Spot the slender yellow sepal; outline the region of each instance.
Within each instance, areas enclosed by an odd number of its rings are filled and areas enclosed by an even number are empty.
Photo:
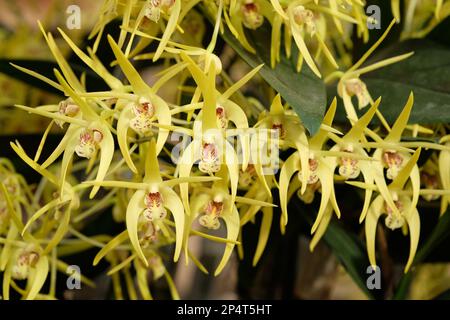
[[[148,266],[148,262],[140,245],[138,234],[138,229],[139,219],[141,214],[144,210],[144,200],[145,192],[142,190],[137,190],[131,198],[127,207],[126,218],[126,223],[129,237],[132,245],[138,256],[146,266]]]

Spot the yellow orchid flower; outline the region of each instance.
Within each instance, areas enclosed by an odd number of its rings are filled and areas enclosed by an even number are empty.
[[[420,178],[419,171],[416,163],[419,157],[421,149],[419,148],[409,159],[408,161],[388,187],[388,191],[394,202],[396,210],[392,210],[390,204],[385,201],[385,196],[381,194],[375,198],[370,207],[365,222],[365,227],[367,247],[370,262],[373,267],[376,267],[375,252],[375,238],[378,220],[382,214],[386,214],[385,224],[389,228],[393,230],[407,226],[409,230],[410,238],[410,252],[408,260],[405,267],[405,274],[410,269],[416,252],[420,233],[420,218],[416,207],[419,198]],[[411,184],[413,189],[412,197],[400,194],[408,180],[411,180]]]
[[[105,80],[112,90],[109,92],[92,92],[79,95],[89,98],[99,98],[114,99],[115,103],[115,110],[121,114],[118,117],[117,132],[119,147],[129,168],[136,174],[137,170],[131,158],[127,142],[128,132],[130,128],[138,135],[142,138],[153,135],[154,120],[157,120],[162,127],[158,128],[157,152],[160,152],[168,136],[169,132],[167,128],[171,126],[171,114],[168,106],[163,99],[156,95],[156,90],[150,87],[143,81],[138,73],[119,48],[115,42],[110,36],[108,39],[119,64],[129,81],[134,94],[128,92],[128,88],[122,84],[122,82],[110,74],[91,51],[89,57],[78,48],[62,30],[59,30],[63,37],[82,61]],[[168,77],[162,77],[154,87],[159,87],[168,80]]]
[[[171,213],[175,222],[176,233],[174,261],[177,261],[181,252],[181,248],[183,241],[185,210],[179,197],[171,187],[181,183],[211,181],[215,179],[214,177],[193,177],[168,180],[164,181],[160,173],[156,150],[156,143],[152,139],[146,153],[145,166],[145,175],[142,182],[104,181],[91,181],[84,182],[85,184],[108,187],[116,187],[127,188],[136,190],[128,203],[126,217],[126,221],[129,238],[138,256],[147,265],[147,260],[144,254],[141,243],[147,240],[156,240],[155,235],[158,230],[163,227],[163,223],[167,216],[167,208]],[[143,238],[139,238],[140,231]]]
[[[281,97],[278,93],[272,101],[269,113],[262,113],[260,119],[257,124],[254,125],[254,128],[261,129],[267,129],[278,130],[278,133],[280,140],[285,142],[285,144],[280,144],[282,148],[294,147],[299,151],[302,167],[307,169],[302,171],[302,177],[303,185],[307,186],[308,168],[308,140],[304,126],[301,123],[301,121],[295,113],[287,111],[282,104]],[[258,136],[254,136],[251,142],[252,158],[255,169],[259,179],[263,184],[269,195],[271,192],[269,187],[263,176],[263,167],[259,151],[258,153],[257,140]]]
[[[253,30],[258,29],[264,22],[265,17],[268,21],[272,21],[273,14],[271,5],[268,2],[259,0],[238,0],[234,6],[230,5],[228,10],[224,10],[224,16],[230,29],[230,30],[246,50],[252,53],[255,53],[255,49],[250,44],[246,36],[244,27]]]
[[[371,161],[364,160],[364,158],[369,159],[369,156],[361,143],[364,136],[364,132],[375,114],[381,100],[379,97],[371,107],[359,120],[355,122],[351,129],[342,138],[331,132],[328,134],[332,140],[336,142],[336,145],[329,150],[331,151],[348,153],[354,155],[358,155],[362,158],[353,157],[349,157],[345,155],[339,157],[337,162],[333,163],[339,167],[338,171],[340,176],[347,180],[357,178],[362,173],[365,184],[373,184],[374,180]],[[360,217],[360,223],[363,221],[367,213],[372,195],[372,189],[366,189],[363,208],[362,209]]]
[[[183,53],[189,56],[198,57],[198,63],[201,65],[205,72],[209,69],[211,63],[213,63],[217,74],[221,73],[222,67],[220,58],[213,52],[215,48],[221,24],[221,14],[223,10],[223,1],[220,0],[217,9],[216,19],[211,40],[206,49],[175,42],[168,40],[164,52],[177,59],[183,51]],[[163,38],[158,38],[136,30],[128,30],[141,37],[150,41],[157,40],[162,43]],[[167,69],[164,73],[166,76],[173,73],[177,73],[183,70],[188,64],[179,64]],[[153,53],[142,54],[136,57],[138,60],[154,58],[155,54]],[[199,0],[194,0],[186,6],[188,9],[191,5],[195,5],[194,2]],[[186,12],[182,12],[181,16],[184,16]]]
[[[242,170],[245,171],[248,165],[250,156],[250,138],[246,133],[249,128],[247,117],[243,109],[233,101],[229,99],[239,88],[243,86],[261,69],[263,65],[260,65],[252,70],[229,88],[222,94],[209,84],[216,95],[216,116],[217,128],[220,130],[225,130],[225,136],[228,138],[238,135],[242,153]],[[203,110],[200,110],[193,125],[193,130],[194,134],[202,131],[203,121],[202,122]],[[200,80],[201,78],[200,69],[194,66],[190,68],[196,75],[193,76]],[[192,66],[193,61],[186,56],[182,55],[186,60]],[[203,103],[199,103],[198,107],[205,109],[205,100]],[[234,130],[229,129],[231,123],[233,126]]]
[[[114,1],[105,1],[98,21],[91,32],[90,38],[97,36],[94,46],[94,52],[98,51],[97,50],[106,25],[117,17],[122,17],[122,31],[119,38],[119,48],[123,46],[126,36],[126,29],[130,27],[132,21],[135,23],[134,28],[126,50],[126,57],[130,52],[136,31],[140,28],[155,36],[161,31],[163,32],[162,39],[158,47],[154,57],[154,62],[160,58],[167,43],[178,27],[179,29],[180,20],[186,14],[182,8],[182,3],[184,0],[155,0],[135,1],[129,0],[124,3],[113,0]],[[134,54],[149,44],[148,42],[141,41],[136,49]],[[188,5],[193,2],[188,0],[188,3],[183,5]]]
[[[319,210],[315,221],[310,232],[313,233],[316,231],[330,202],[338,217],[340,217],[340,211],[338,207],[334,192],[334,184],[333,180],[334,170],[336,166],[336,158],[327,156],[327,152],[322,151],[322,148],[327,139],[327,131],[321,128],[314,136],[309,139],[307,154],[308,159],[307,166],[309,170],[308,173],[306,183],[303,182],[303,174],[304,168],[301,161],[301,151],[296,151],[286,160],[281,169],[280,173],[279,184],[280,202],[282,213],[280,221],[281,229],[283,232],[288,220],[287,204],[289,183],[293,175],[298,171],[301,182],[302,194],[306,191],[307,185],[311,185],[320,182],[322,192]],[[337,102],[335,98],[324,117],[323,125],[327,126],[331,126],[336,110]],[[344,152],[338,155],[346,155]]]
[[[198,189],[192,197],[191,204],[191,214],[187,218],[187,229],[192,228],[192,224],[197,218],[200,225],[208,229],[217,230],[220,226],[220,218],[225,222],[227,231],[227,241],[224,253],[214,273],[215,277],[220,274],[231,256],[234,247],[238,238],[240,227],[240,216],[235,202],[263,207],[272,207],[272,204],[260,200],[243,197],[235,197],[230,191],[228,187],[229,182],[228,171],[225,165],[222,165],[216,176],[222,178],[214,182],[211,188],[206,188]],[[185,234],[185,256],[188,257],[188,234]]]
[[[83,87],[62,55],[50,33],[46,34],[41,24],[40,26],[48,45],[61,69],[62,74],[57,70],[54,71],[59,84],[57,84],[50,80],[42,76],[40,78],[63,92],[71,98],[62,102],[57,107],[53,106],[45,106],[36,108],[32,108],[17,105],[18,108],[53,119],[61,126],[66,122],[70,124],[64,136],[59,144],[53,152],[42,165],[43,170],[50,165],[63,153],[63,157],[61,175],[61,188],[63,188],[69,166],[74,153],[81,157],[89,159],[94,163],[97,156],[98,151],[100,151],[100,163],[97,175],[97,180],[102,180],[105,176],[111,162],[114,151],[114,141],[108,123],[103,116],[98,115],[95,107],[79,95],[76,91],[80,92],[84,91]],[[92,199],[98,191],[98,187],[94,187],[89,195]],[[21,70],[30,73],[27,69],[21,68]],[[36,74],[31,72],[32,75]]]
[[[374,103],[370,94],[364,82],[360,78],[361,75],[403,60],[411,56],[413,52],[408,53],[382,60],[371,65],[363,67],[361,67],[364,63],[382,42],[387,36],[389,32],[395,23],[394,19],[383,34],[361,58],[351,67],[346,72],[338,71],[332,73],[326,77],[325,82],[328,83],[337,77],[339,80],[337,90],[339,95],[343,100],[348,119],[353,122],[358,119],[352,100],[353,95],[357,97],[359,109],[363,108],[370,104]],[[386,121],[380,112],[377,110],[377,115],[388,130],[390,129]]]
[[[136,26],[138,26],[142,20],[144,16],[155,23],[158,23],[162,12],[166,13],[168,17],[167,22],[163,30],[164,30],[162,38],[160,42],[153,58],[153,61],[157,61],[159,59],[172,35],[175,31],[179,23],[179,19],[182,5],[181,4],[182,0],[161,0],[163,1],[148,0],[142,8],[137,18]],[[130,46],[132,42],[133,35],[128,45]]]
[[[341,185],[360,188],[364,194],[359,220],[364,223],[369,264],[376,265],[376,232],[381,215],[388,230],[400,229],[411,238],[405,273],[413,267],[420,234],[419,197],[427,201],[441,200],[441,214],[447,211],[450,200],[450,138],[446,124],[408,124],[414,101],[412,93],[394,124],[387,123],[379,108],[381,98],[373,100],[370,87],[364,82],[366,73],[407,59],[412,53],[395,56],[367,65],[367,61],[399,20],[402,39],[423,37],[450,14],[450,0],[395,0],[390,3],[394,19],[373,46],[354,63],[355,37],[367,43],[374,18],[367,10],[369,2],[358,0],[217,0],[104,0],[89,39],[95,38],[92,48],[81,49],[72,33],[58,28],[57,35],[45,31],[41,23],[42,43],[26,27],[11,39],[0,30],[0,57],[16,57],[30,51],[40,57],[52,55],[58,66],[54,71],[55,79],[13,64],[16,69],[49,85],[64,95],[63,101],[47,103],[48,97],[34,92],[24,95],[13,92],[25,87],[0,78],[0,104],[19,98],[12,115],[7,107],[0,110],[0,128],[12,118],[13,127],[24,127],[15,117],[16,112],[26,111],[43,119],[42,137],[33,155],[27,153],[17,140],[10,143],[11,148],[24,163],[43,179],[30,185],[15,169],[10,161],[0,157],[0,267],[2,300],[18,295],[23,299],[55,299],[60,297],[57,287],[57,272],[70,275],[70,267],[60,258],[94,249],[99,250],[92,262],[95,267],[104,259],[109,266],[105,273],[110,278],[114,297],[118,299],[157,299],[156,282],[165,281],[173,299],[181,298],[169,272],[183,253],[186,265],[191,262],[205,275],[210,273],[194,250],[194,236],[223,245],[213,275],[218,276],[226,267],[237,247],[237,258],[244,259],[244,225],[259,223],[259,233],[252,264],[258,264],[268,243],[278,200],[281,208],[280,229],[284,234],[289,217],[288,205],[294,195],[317,211],[311,229],[309,248],[312,252],[326,232],[333,218],[341,215],[336,194]],[[327,110],[317,133],[309,136],[301,119],[272,86],[259,76],[262,64],[245,74],[247,57],[228,40],[228,30],[243,48],[261,59],[248,35],[267,31],[266,38],[270,38],[270,64],[274,69],[284,53],[289,61],[295,58],[296,70],[301,71],[304,61],[315,75],[328,84],[334,81],[338,95],[342,98],[349,124],[333,128],[337,104],[336,97]],[[109,216],[123,228],[115,237],[104,234],[85,235],[94,219]],[[89,74],[92,70],[109,87],[104,90],[88,91]],[[107,40],[115,59],[109,66],[103,65],[103,40]],[[50,136],[55,128],[62,133],[56,149],[47,150]],[[68,60],[71,52],[85,65],[80,75]],[[104,34],[114,20],[120,24],[117,38]],[[205,38],[205,22],[212,21],[210,39]],[[430,155],[423,164],[419,159],[422,148]],[[84,285],[95,286],[94,282],[78,274]],[[376,114],[383,126],[370,125]],[[133,65],[136,60],[148,70],[144,71]],[[279,199],[274,200],[273,187],[278,189]],[[32,36],[26,45],[21,44],[28,34]],[[265,110],[266,98],[271,99],[269,109]],[[41,51],[46,42],[50,52]],[[367,108],[359,118],[357,110]],[[425,140],[421,135],[441,140]]]
[[[314,73],[320,78],[322,77],[321,73],[318,68],[310,52],[307,47],[305,40],[306,34],[308,34],[312,37],[315,37],[320,48],[324,52],[325,56],[334,68],[338,69],[338,65],[336,61],[325,43],[323,35],[316,24],[314,12],[306,7],[305,8],[304,1],[292,1],[286,9],[289,20],[288,24],[290,28],[290,32],[299,50],[301,62],[304,59],[306,63]]]
[[[162,149],[170,132],[167,128],[171,128],[171,115],[170,110],[166,102],[154,93],[153,89],[144,82],[137,71],[125,56],[113,39],[109,35],[108,40],[116,58],[121,68],[131,85],[135,95],[125,101],[121,99],[121,104],[124,105],[119,117],[117,125],[117,134],[119,146],[123,156],[129,167],[133,172],[137,173],[137,170],[131,158],[128,146],[127,138],[129,128],[133,129],[140,137],[151,134],[151,129],[155,118],[162,127],[158,129],[158,133],[156,149],[158,154]]]
[[[32,300],[36,298],[44,284],[48,274],[49,268],[48,258],[44,255],[43,257],[39,248],[32,247],[20,248],[14,250],[4,272],[3,279],[3,298],[7,300],[9,297],[9,293],[10,283],[12,279],[17,280],[23,280],[27,279],[27,289],[24,298],[27,300]]]
[[[180,178],[189,176],[193,165],[196,161],[200,160],[199,165],[200,171],[210,174],[214,174],[220,170],[221,164],[225,164],[228,168],[233,199],[237,192],[239,171],[238,164],[238,157],[233,147],[227,139],[226,132],[223,127],[225,118],[233,119],[237,125],[247,128],[246,117],[240,120],[239,117],[246,116],[239,107],[233,103],[227,100],[227,92],[218,98],[215,86],[215,80],[216,72],[214,64],[210,64],[207,74],[205,75],[197,65],[185,54],[181,51],[181,57],[188,63],[188,67],[194,79],[198,85],[203,96],[203,105],[201,119],[195,121],[199,124],[194,124],[193,141],[184,149],[178,164],[178,174]],[[188,184],[181,184],[180,189],[181,197],[186,208],[188,208]],[[248,140],[244,139],[244,143],[243,150],[247,149],[245,145]],[[248,162],[248,157],[244,157],[244,162]],[[218,104],[218,101],[224,105]]]
[[[113,156],[114,150],[114,140],[108,124],[102,119],[94,113],[90,115],[96,115],[90,121],[66,115],[67,110],[77,110],[79,106],[79,112],[83,114],[83,110],[92,110],[89,104],[85,101],[72,90],[56,70],[56,74],[65,89],[71,96],[76,105],[66,101],[61,104],[60,112],[54,113],[46,111],[41,108],[31,108],[24,106],[15,106],[26,111],[55,119],[59,119],[70,123],[65,135],[59,144],[53,152],[41,166],[45,169],[50,165],[63,153],[61,176],[61,188],[63,188],[69,166],[75,152],[80,157],[90,159],[94,162],[99,150],[100,152],[100,163],[96,179],[101,180],[105,177]],[[95,186],[91,192],[90,197],[93,198],[99,189]]]
[[[371,166],[373,177],[376,185],[379,191],[391,209],[397,214],[400,214],[388,189],[384,172],[386,168],[386,177],[391,180],[394,180],[408,162],[410,158],[409,149],[404,150],[411,147],[416,148],[420,147],[439,150],[445,149],[445,147],[438,144],[417,141],[411,142],[400,142],[402,135],[407,125],[408,121],[414,102],[414,95],[411,93],[405,106],[395,122],[387,136],[382,140],[375,134],[370,135],[377,140],[373,143],[367,143],[362,145],[373,146],[377,148],[373,154],[374,161]],[[413,180],[413,191],[418,194],[420,187],[420,178],[417,180]],[[410,174],[419,175],[419,170],[416,165]]]

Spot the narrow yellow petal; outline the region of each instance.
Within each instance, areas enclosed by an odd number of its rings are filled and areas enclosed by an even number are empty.
[[[261,64],[253,69],[235,83],[224,92],[221,96],[222,99],[226,100],[229,98],[249,81],[259,72],[264,65],[265,64]]]
[[[333,177],[334,169],[336,165],[336,160],[331,158],[329,162],[325,164],[322,160],[319,162],[319,166],[317,170],[317,174],[321,183],[321,200],[319,210],[315,221],[313,225],[311,231],[312,235],[317,229],[324,215],[330,199],[334,186]],[[329,164],[332,167],[328,167]]]
[[[62,72],[72,87],[78,91],[82,91],[83,87],[80,82],[77,78],[68,62],[64,57],[55,41],[53,37],[50,33],[46,33],[41,23],[38,22],[39,27],[46,41]]]
[[[277,207],[277,205],[276,205],[271,202],[262,201],[260,200],[237,196],[235,200],[237,204],[238,203],[242,203],[250,205],[258,206],[263,207]]]
[[[179,300],[180,298],[180,297],[177,290],[173,280],[169,273],[168,274],[167,269],[164,273],[164,275],[168,284],[172,299],[175,300]]]
[[[281,5],[279,1],[280,0],[270,0],[271,4],[272,4],[273,8],[276,12],[279,15],[284,19],[286,20],[289,19],[287,15]]]
[[[108,276],[110,276],[124,269],[125,269],[124,272],[127,268],[128,267],[129,269],[129,264],[135,259],[136,255],[134,254],[133,254],[129,256],[128,257],[118,264],[114,265],[107,273]]]
[[[280,171],[279,186],[280,205],[282,210],[281,221],[280,221],[282,229],[283,230],[288,221],[288,216],[287,207],[288,201],[287,197],[288,189],[292,175],[300,169],[299,164],[300,158],[298,152],[295,152],[285,161]]]
[[[303,56],[306,62],[315,75],[320,78],[322,77],[320,72],[317,67],[313,59],[310,54],[308,49],[301,34],[300,28],[299,27],[292,24],[291,29],[292,27],[292,34],[295,42],[300,52]],[[294,17],[290,17],[290,21],[294,21]]]
[[[400,21],[400,0],[392,0],[391,3],[391,9],[396,22],[399,23]]]
[[[126,230],[121,233],[108,242],[96,255],[93,261],[93,265],[96,266],[100,261],[104,257],[111,251],[113,250],[122,243],[126,240],[128,239],[128,234],[127,230]]]
[[[227,239],[236,241],[238,238],[240,228],[239,217],[239,213],[234,205],[230,210],[231,212],[222,216],[222,218],[225,222],[227,230]],[[230,258],[235,245],[231,243],[226,243],[225,250],[221,260],[214,274],[216,276],[220,274]]]
[[[329,204],[325,210],[322,220],[321,220],[319,225],[310,242],[309,248],[312,253],[318,243],[325,233],[330,222],[332,217],[333,211],[333,207]]]
[[[105,177],[109,168],[110,164],[111,164],[114,153],[114,140],[112,135],[108,128],[104,125],[102,125],[103,140],[100,143],[100,162],[98,172],[96,177],[96,181],[102,181]],[[94,186],[89,196],[92,199],[96,194],[100,188],[100,186]]]
[[[5,300],[9,300],[10,297],[9,296],[11,279],[13,263],[11,261],[6,268],[6,269],[3,274],[3,285],[2,283],[3,299]]]
[[[262,140],[259,134],[254,134],[250,139],[250,151],[251,157],[255,171],[259,181],[261,182],[263,186],[267,193],[267,194],[271,195],[271,190],[266,180],[264,175],[263,164],[263,159],[261,159],[261,157],[264,151],[264,146],[261,146],[260,140],[261,141]]]
[[[164,100],[157,96],[153,94],[152,101],[156,107],[155,114],[158,120],[158,122],[161,126],[159,129],[156,146],[156,154],[159,154],[163,148],[167,140],[170,131],[162,126],[171,126],[171,113],[169,108],[167,104]]]
[[[415,208],[405,217],[408,223],[410,238],[410,250],[409,257],[404,271],[406,274],[409,270],[413,262],[416,253],[419,240],[420,232],[420,219],[418,211]]]
[[[400,141],[401,137],[402,134],[405,128],[408,123],[409,118],[414,102],[414,96],[412,92],[411,92],[409,96],[408,100],[402,111],[395,122],[390,132],[384,141],[389,142],[396,142]]]
[[[343,139],[354,142],[360,141],[364,132],[365,128],[368,126],[374,115],[381,101],[381,97],[379,97],[364,115],[355,123],[353,125],[349,132],[345,135]]]
[[[112,89],[122,88],[123,86],[122,82],[116,78],[111,75],[108,71],[99,61],[95,61],[82,51],[70,38],[61,28],[57,28],[60,33],[64,39],[71,48],[76,55],[88,66],[100,76]]]
[[[226,165],[228,169],[228,173],[230,181],[231,193],[231,202],[234,202],[237,194],[238,183],[239,179],[239,169],[238,165],[239,161],[234,149],[230,143],[231,142],[229,142],[225,140],[225,149]]]
[[[84,117],[89,119],[92,120],[99,118],[98,117],[97,113],[93,110],[91,106],[71,88],[69,84],[64,78],[58,70],[54,69],[54,72],[55,76],[63,88],[66,95],[70,96],[76,104],[80,109]],[[79,92],[83,92],[82,88],[81,90],[80,88]]]
[[[148,271],[140,262],[140,261],[135,260],[134,267],[135,265],[137,283],[139,290],[144,300],[153,300],[149,287],[148,280]]]
[[[61,220],[58,227],[53,235],[53,236],[45,248],[43,252],[44,254],[48,254],[49,253],[59,244],[66,234],[69,228],[69,227],[71,212],[70,203],[69,206],[64,212],[61,218]]]
[[[316,39],[317,39],[320,46],[329,62],[331,63],[334,68],[338,69],[339,67],[339,66],[336,61],[332,54],[328,48],[326,44],[317,31],[316,34]]]
[[[56,161],[56,160],[66,149],[69,142],[75,135],[79,135],[80,131],[80,127],[71,124],[60,142],[49,157],[42,163],[41,168],[45,169],[49,166]]]
[[[20,66],[10,63],[13,67],[23,72],[40,80],[61,91],[63,91],[63,89],[61,85],[54,81],[36,72]]]
[[[19,233],[18,229],[17,228],[13,223],[9,228],[6,238],[7,242],[5,244],[2,248],[2,250],[0,254],[0,270],[4,272],[7,267],[8,260],[11,259],[11,254],[13,247],[11,242],[9,241],[16,239]],[[2,290],[5,291],[5,289]]]
[[[177,166],[178,173],[180,178],[189,177],[194,162],[199,159],[198,151],[201,146],[199,140],[195,140],[190,144],[189,144],[185,150],[184,150],[180,160]],[[188,187],[188,183],[181,183],[180,186],[180,195],[184,206],[186,210],[186,214],[190,215],[189,197],[188,192],[189,188]]]
[[[194,263],[199,269],[202,272],[207,275],[209,274],[209,273],[205,266],[194,256],[190,250],[188,250],[188,256]]]
[[[144,209],[144,201],[145,191],[141,190],[137,190],[131,198],[127,207],[126,218],[126,223],[129,237],[132,245],[139,257],[146,266],[148,266],[148,262],[144,254],[139,242],[138,233],[138,222],[140,215]]]
[[[359,60],[347,71],[349,72],[353,71],[359,68],[370,56],[382,42],[387,36],[389,32],[394,25],[395,23],[395,19],[393,19],[388,27],[383,34]]]
[[[154,61],[158,60],[167,44],[177,25],[179,14],[180,16],[181,6],[181,0],[175,0],[174,6],[173,6],[171,10],[169,19],[166,26],[165,30],[155,54],[153,61]]]
[[[417,162],[419,158],[421,152],[421,148],[420,148],[415,151],[415,152],[409,159],[407,163],[405,165],[399,172],[393,181],[389,186],[389,188],[397,190],[401,190],[404,186],[412,174],[413,171],[415,171],[415,176],[419,178],[419,187],[420,189],[420,176],[418,171]]]
[[[257,265],[263,253],[267,243],[269,236],[271,228],[273,217],[273,209],[269,207],[267,207],[262,209],[262,217],[260,229],[257,246],[253,260],[252,265],[255,266]]]
[[[320,129],[319,130],[309,141],[310,149],[317,150],[321,150],[323,144],[326,140],[328,136],[328,132],[326,130]],[[329,108],[324,116],[322,123],[328,126],[331,126],[336,112],[337,104],[337,100],[335,96]]]
[[[158,183],[162,182],[162,177],[161,177],[159,164],[156,151],[156,143],[154,139],[152,139],[149,144],[147,154],[147,156],[145,160],[145,171],[144,182],[153,183]]]
[[[361,161],[359,164],[362,173],[364,178],[364,183],[371,185],[374,183],[373,178],[371,171],[371,167],[370,163],[365,161]],[[369,207],[373,191],[372,189],[366,189],[365,191],[364,202],[359,221],[361,223],[363,222],[367,214]]]
[[[29,220],[27,222],[21,233],[23,235],[31,225],[34,222],[38,219],[44,214],[57,206],[62,205],[66,202],[70,200],[71,199],[67,199],[63,200],[58,198],[51,201],[46,204],[33,214]]]
[[[32,282],[30,289],[27,296],[26,295],[26,300],[31,300],[35,299],[44,284],[48,274],[49,268],[49,264],[47,256],[41,256],[38,261],[35,267],[30,270],[29,281],[33,281]]]
[[[122,70],[133,88],[135,93],[141,96],[145,96],[149,94],[152,90],[143,80],[135,68],[125,56],[113,39],[109,34],[108,37],[108,41],[119,64]]]
[[[365,226],[366,242],[369,260],[370,263],[373,268],[376,267],[375,247],[377,226],[379,217],[380,217],[383,204],[383,198],[379,195],[373,202],[369,209],[367,216],[365,220]]]
[[[185,216],[183,204],[179,197],[172,189],[168,188],[163,188],[161,191],[164,198],[164,204],[171,212],[175,222],[176,234],[176,239],[174,257],[174,262],[178,261],[183,243],[183,236],[185,220]]]

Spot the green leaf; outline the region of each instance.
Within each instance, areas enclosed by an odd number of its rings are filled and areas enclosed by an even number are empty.
[[[254,31],[248,30],[247,35],[249,41],[256,50],[257,55],[252,54],[242,47],[240,43],[226,27],[222,35],[223,39],[236,51],[243,60],[253,68],[263,63],[264,66],[259,73],[270,86],[281,95],[286,102],[291,106],[299,116],[310,134],[314,134],[320,126],[326,107],[326,92],[324,83],[304,64],[300,73],[296,73],[294,61],[287,59],[284,53],[281,53],[281,60],[273,70],[270,66],[270,36],[271,32],[269,26],[266,24]]]
[[[415,40],[400,43],[382,50],[378,56],[374,57],[373,61],[377,61],[382,58],[411,51],[416,52],[413,56],[405,60],[390,66],[375,71],[362,76],[373,98],[382,97],[382,102],[379,109],[390,123],[394,122],[404,105],[410,92],[414,91],[414,105],[409,122],[425,124],[446,123],[450,122],[450,49],[436,44],[427,40]]]
[[[440,218],[438,223],[431,234],[423,245],[419,249],[414,260],[413,265],[417,265],[426,259],[428,255],[432,253],[435,248],[450,235],[449,231],[450,229],[450,210],[446,210],[448,211]],[[407,295],[410,283],[411,283],[413,271],[411,271],[404,275],[403,275],[401,279],[394,295],[393,299],[404,299]]]
[[[11,63],[34,71],[52,80],[57,81],[54,75],[53,69],[59,69],[58,64],[52,61],[40,60],[12,59],[0,59],[0,72],[20,81],[44,91],[55,94],[62,95],[60,91],[49,85],[27,74],[20,71],[11,65]],[[86,82],[88,91],[100,91],[109,89],[103,79],[89,69],[77,64],[69,64],[77,76],[79,76],[84,72],[86,75]]]
[[[331,221],[323,238],[326,243],[333,252],[336,257],[345,268],[348,273],[361,290],[370,298],[374,298],[372,292],[368,290],[366,283],[367,278],[371,275],[365,272],[370,264],[368,260],[366,251],[363,242],[353,234],[343,229],[337,222]]]
[[[375,299],[374,293],[367,288],[366,281],[370,274],[366,273],[367,269],[370,265],[363,241],[354,234],[343,228],[340,223],[332,220],[328,226],[326,231],[322,239],[327,245],[342,265],[358,287],[366,294],[369,299]],[[291,204],[296,207],[295,213],[300,212],[304,219],[311,225],[313,221],[310,215],[308,215],[304,205],[297,199],[292,199]]]

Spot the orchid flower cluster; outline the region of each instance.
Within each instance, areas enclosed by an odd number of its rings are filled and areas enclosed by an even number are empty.
[[[407,59],[412,53],[393,57],[368,65],[364,64],[394,26],[394,19],[380,39],[353,66],[347,49],[351,44],[351,25],[356,28],[358,37],[368,40],[369,34],[363,1],[339,0],[320,1],[250,0],[203,1],[197,0],[105,0],[91,37],[96,37],[93,49],[81,50],[61,28],[59,35],[90,71],[104,80],[109,90],[88,92],[84,75],[77,76],[51,33],[40,28],[59,69],[54,70],[55,80],[20,66],[16,68],[52,86],[66,97],[58,103],[35,106],[15,105],[18,109],[47,118],[50,122],[34,155],[29,155],[17,140],[10,146],[24,162],[43,177],[33,190],[7,159],[0,159],[0,269],[3,273],[2,297],[8,300],[11,288],[27,299],[55,299],[56,271],[67,272],[64,256],[94,247],[99,249],[93,264],[107,260],[116,298],[123,298],[121,275],[127,285],[127,297],[152,299],[151,284],[160,277],[166,280],[173,298],[180,298],[167,267],[169,254],[175,263],[182,257],[185,263],[193,262],[204,274],[209,272],[189,248],[190,237],[199,237],[225,245],[223,254],[213,273],[219,276],[236,250],[242,247],[242,228],[262,214],[258,244],[253,259],[253,266],[259,262],[269,239],[271,227],[280,210],[279,228],[285,232],[289,217],[298,213],[289,210],[288,205],[293,196],[310,205],[317,197],[319,206],[311,230],[311,251],[326,232],[333,215],[340,219],[342,213],[335,189],[338,184],[346,184],[364,192],[359,222],[364,224],[369,261],[375,266],[375,239],[378,222],[383,215],[383,225],[392,230],[401,229],[410,239],[410,252],[404,270],[408,271],[413,264],[420,234],[419,198],[429,201],[441,198],[441,213],[446,212],[450,199],[450,135],[446,126],[428,128],[407,123],[415,101],[412,92],[393,125],[388,123],[379,109],[382,99],[373,99],[360,76],[379,68]],[[245,95],[244,86],[257,80],[261,64],[234,82],[229,79],[220,57],[215,54],[217,39],[226,26],[246,50],[256,53],[245,34],[246,29],[258,29],[265,22],[271,25],[271,67],[275,67],[282,54],[291,55],[292,44],[299,50],[297,65],[299,73],[304,61],[315,75],[336,86],[337,95],[342,99],[349,124],[341,126],[333,124],[339,100],[333,99],[317,132],[310,134],[300,118],[278,93],[272,90],[269,110],[261,110],[262,103]],[[123,224],[123,231],[113,237],[103,235],[87,236],[81,232],[94,216],[111,212],[115,221]],[[133,64],[135,60],[163,61],[164,68],[150,86]],[[413,8],[408,11],[408,34],[415,35],[430,28],[419,23],[426,20],[415,1],[404,1]],[[120,72],[110,72],[97,55],[99,43],[105,37],[108,42]],[[42,160],[49,132],[57,128],[63,132],[60,143]],[[209,45],[204,49],[205,22],[201,12],[215,22]],[[106,24],[120,18],[121,27],[118,39],[104,33]],[[433,20],[446,16],[450,8],[446,1],[437,1]],[[411,138],[431,133],[438,132],[443,139],[434,143]],[[159,92],[169,85],[176,97],[175,102],[166,100]],[[418,161],[424,149],[434,152],[424,165]],[[397,21],[399,1],[392,1],[392,10]],[[95,285],[92,281],[80,275],[85,285]],[[49,292],[42,293],[45,281],[50,283]],[[226,229],[226,237],[218,236],[217,229]],[[280,159],[279,150],[290,154],[287,158]],[[372,125],[375,116],[381,126]],[[156,50],[146,52],[154,43]],[[359,108],[352,103],[355,95]],[[365,109],[359,117],[357,109]]]

